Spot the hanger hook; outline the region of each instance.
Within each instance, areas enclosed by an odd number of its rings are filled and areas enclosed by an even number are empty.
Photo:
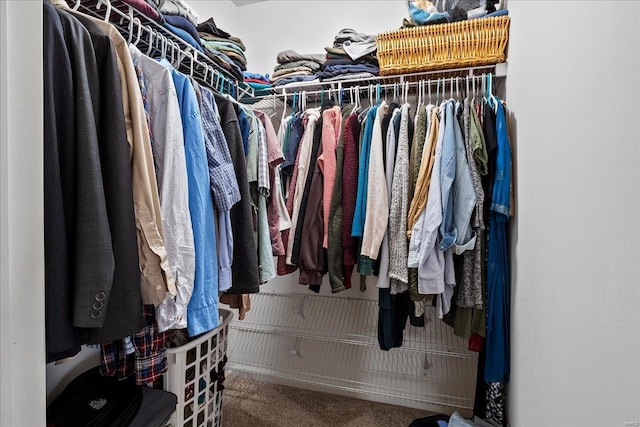
[[[99,10],[103,4],[105,5],[106,9],[104,20],[105,22],[109,22],[110,20],[111,8],[111,4],[109,0],[98,0],[98,2],[96,5],[96,9]]]

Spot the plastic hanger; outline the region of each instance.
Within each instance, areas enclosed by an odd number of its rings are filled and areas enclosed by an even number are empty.
[[[211,71],[211,78],[210,85],[213,89],[214,87],[214,79],[216,76],[216,72],[213,67],[209,66],[209,67]]]
[[[281,122],[284,122],[286,114],[287,104],[287,93],[285,89],[283,87],[282,92],[282,93],[284,101],[284,105],[282,114],[281,118]]]
[[[139,18],[137,17],[135,17],[133,21],[134,21],[137,26],[138,31],[137,32],[135,41],[133,42],[134,46],[137,46],[140,40],[142,32],[142,24]]]
[[[110,20],[111,8],[112,8],[111,4],[109,0],[98,0],[97,4],[96,5],[96,10],[100,10],[103,5],[107,8],[106,9],[104,20],[105,22],[109,22]]]
[[[189,69],[190,73],[189,74],[192,78],[193,74],[194,68],[194,58],[191,52],[189,51],[186,52],[186,53],[190,60],[190,65]]]
[[[166,59],[167,50],[168,44],[168,40],[166,37],[162,36],[161,41],[161,57],[165,59]]]
[[[133,39],[134,26],[134,22],[133,9],[130,5],[129,10],[128,16],[127,39],[127,45],[130,45]],[[124,19],[124,17],[121,18]]]
[[[406,82],[405,84],[404,101],[405,104],[408,103],[408,99],[409,93],[410,82]]]
[[[76,2],[72,9],[77,11],[79,8],[81,1],[82,0],[76,0]]]
[[[148,32],[149,33],[148,48],[146,54],[148,56],[150,56],[153,48],[153,46],[154,32],[150,26],[145,26],[145,28]]]

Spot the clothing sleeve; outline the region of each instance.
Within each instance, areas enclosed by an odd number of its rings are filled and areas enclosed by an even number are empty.
[[[207,160],[209,167],[210,182],[215,204],[218,210],[228,211],[241,199],[240,192],[228,146],[218,118],[213,107],[215,103],[212,93],[207,88],[202,88],[202,116],[204,137],[207,154]]]
[[[303,220],[302,231],[305,239],[301,239],[300,247],[299,266],[300,270],[299,283],[317,287],[315,290],[322,284],[322,278],[324,270],[324,257],[322,245],[323,227],[323,211],[322,207],[323,187],[322,173],[320,166],[316,163],[314,170],[307,203],[307,210]]]
[[[231,223],[230,211],[217,211],[218,231],[218,268],[219,292],[225,292],[231,287],[232,283],[233,244],[233,235]]]
[[[74,247],[74,254],[72,273],[74,277],[73,320],[74,326],[88,328],[103,326],[113,280],[115,264],[100,161],[96,118],[92,102],[99,102],[98,81],[90,82],[90,78],[97,79],[97,67],[90,37],[85,28],[65,12],[58,10],[59,15],[62,21],[68,48],[71,54],[75,100],[75,156],[77,165],[75,187],[75,225],[72,235],[76,238],[69,243]]]

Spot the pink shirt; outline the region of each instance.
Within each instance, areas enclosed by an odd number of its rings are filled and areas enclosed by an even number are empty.
[[[323,217],[324,221],[323,230],[323,248],[328,248],[328,234],[330,206],[335,182],[336,170],[336,155],[337,145],[341,129],[341,110],[339,106],[335,106],[330,109],[324,110],[323,115],[322,144],[323,149],[322,154],[318,159],[319,165],[323,173],[324,180],[323,197]]]

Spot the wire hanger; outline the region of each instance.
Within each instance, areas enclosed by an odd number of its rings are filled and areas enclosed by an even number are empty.
[[[79,8],[81,1],[82,0],[76,0],[76,2],[74,6],[73,5],[72,9],[77,11]]]

